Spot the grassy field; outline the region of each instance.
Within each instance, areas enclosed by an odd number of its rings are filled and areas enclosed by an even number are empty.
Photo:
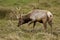
[[[0,0],[0,40],[60,40],[60,0],[38,0],[40,1],[36,0]],[[33,30],[33,26],[32,28],[33,24],[32,23],[29,27],[27,24],[29,23],[22,25],[22,27],[17,27],[18,19],[17,21],[16,16],[17,15],[22,14],[27,14],[31,9],[32,11],[33,7],[45,10],[47,10],[51,11],[54,16],[53,23],[53,33],[52,35],[50,29],[51,31],[51,29],[49,25],[47,25],[48,29],[47,27],[47,32],[44,32],[43,28],[44,28],[42,24],[38,23],[36,25],[33,32],[30,31]],[[22,10],[17,10],[16,7],[22,8],[20,9]],[[18,13],[19,12],[21,13]],[[16,14],[16,15],[15,15],[15,14]]]

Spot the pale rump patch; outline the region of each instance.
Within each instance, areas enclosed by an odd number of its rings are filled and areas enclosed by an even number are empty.
[[[49,18],[49,21],[53,19],[53,17],[52,13],[48,11],[47,14]]]
[[[49,18],[54,16],[52,14],[52,13],[48,11],[47,14]]]

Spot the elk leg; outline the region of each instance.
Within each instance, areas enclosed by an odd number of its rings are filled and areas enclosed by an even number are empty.
[[[46,33],[47,27],[47,19],[42,19],[45,31]]]
[[[27,25],[31,25],[29,24],[34,23],[32,21]]]
[[[51,26],[49,27],[52,27],[52,21],[51,21],[47,23]]]
[[[47,24],[45,23],[43,23],[45,31],[47,30]]]
[[[36,24],[36,21],[33,21],[33,30],[30,32],[34,31],[34,28]]]
[[[52,32],[52,21],[49,21],[48,24],[50,25],[51,29],[51,34]]]
[[[34,21],[33,28],[35,27],[36,21]]]

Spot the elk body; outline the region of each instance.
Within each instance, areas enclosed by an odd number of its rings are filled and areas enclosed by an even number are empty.
[[[50,26],[52,30],[52,24],[53,16],[51,12],[46,10],[42,10],[36,9],[35,10],[28,12],[30,13],[26,15],[19,18],[18,28],[21,24],[22,25],[29,22],[28,26],[29,25],[32,23],[33,23],[33,29],[35,26],[36,22],[42,23],[44,25],[44,29],[48,28],[47,27],[47,22]]]

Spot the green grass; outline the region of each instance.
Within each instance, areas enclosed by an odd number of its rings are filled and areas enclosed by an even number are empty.
[[[60,31],[59,33],[60,29],[60,0],[41,0],[39,1],[40,3],[39,2],[38,4],[38,0],[0,0],[0,40],[60,40]],[[6,19],[11,19],[10,16],[12,16],[12,19],[16,18],[15,14],[19,14],[21,13],[22,15],[22,13],[26,14],[31,10],[33,9],[32,4],[35,8],[44,9],[42,10],[47,10],[51,11],[54,16],[53,23],[54,23],[53,26],[53,33],[51,36],[51,30],[50,32],[51,29],[49,25],[47,25],[48,29],[47,27],[47,32],[45,33],[43,29],[44,28],[42,24],[38,23],[36,25],[33,32],[30,31],[33,30],[33,26],[32,28],[33,24],[32,23],[29,27],[27,24],[22,25],[22,27],[17,27],[18,20],[14,20],[10,21],[12,20],[8,20]],[[15,8],[17,7],[21,7],[20,13],[17,13],[18,12],[20,12],[16,9]],[[14,15],[14,13],[12,13],[10,14],[12,8],[13,12],[16,12]]]

